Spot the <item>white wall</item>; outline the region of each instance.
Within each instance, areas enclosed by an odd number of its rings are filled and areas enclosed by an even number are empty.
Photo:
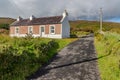
[[[70,26],[68,21],[68,17],[66,16],[62,22],[62,38],[66,38],[70,37]]]
[[[61,39],[62,37],[62,35],[60,34],[46,34],[42,37],[47,38],[57,38]],[[27,35],[25,34],[16,34],[18,35],[14,34],[10,34],[11,37],[25,37]],[[33,36],[34,38],[39,37],[41,37],[40,34],[33,34]]]

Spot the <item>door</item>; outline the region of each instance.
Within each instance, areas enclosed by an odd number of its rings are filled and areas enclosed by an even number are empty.
[[[45,33],[45,27],[43,26],[42,25],[40,29],[41,31],[41,37],[44,37]]]

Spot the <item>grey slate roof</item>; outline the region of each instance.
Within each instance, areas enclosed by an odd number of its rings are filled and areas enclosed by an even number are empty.
[[[34,18],[34,19],[30,21],[29,19],[23,19],[19,21],[16,21],[10,25],[13,26],[24,26],[35,25],[39,25],[52,24],[56,24],[61,23],[61,21],[63,17],[64,16],[55,16],[51,17],[46,17],[38,18]]]

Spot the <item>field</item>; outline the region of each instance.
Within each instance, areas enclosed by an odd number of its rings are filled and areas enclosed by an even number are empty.
[[[96,32],[100,29],[99,28],[100,23],[97,21],[88,21],[82,20],[79,20],[75,21],[70,21],[71,31],[84,31],[87,32],[85,31],[89,32],[87,31],[91,32],[89,31]],[[120,33],[120,23],[110,22],[103,22],[103,31],[108,31]]]

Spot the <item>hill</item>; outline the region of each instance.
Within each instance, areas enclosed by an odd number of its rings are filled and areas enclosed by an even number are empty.
[[[15,19],[7,17],[6,18],[4,17],[0,17],[0,24],[10,24],[15,21]]]
[[[6,28],[8,31],[9,29],[9,25],[16,20],[8,17],[4,18],[6,17],[0,17],[0,33],[6,32]],[[3,30],[4,28],[5,30]]]
[[[100,26],[98,25],[100,25],[99,21],[90,21],[82,20],[79,20],[75,21],[70,21],[71,31],[91,31],[95,32],[98,31]],[[110,22],[103,22],[103,31],[109,31],[116,32],[120,33],[120,23]]]

